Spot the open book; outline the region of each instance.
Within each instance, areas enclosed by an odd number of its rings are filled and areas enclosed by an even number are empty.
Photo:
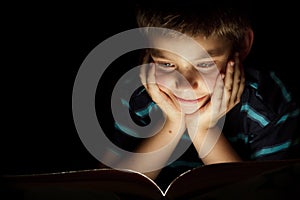
[[[208,165],[192,169],[182,174],[172,181],[167,189],[164,191],[152,180],[141,173],[129,170],[118,170],[109,168],[62,172],[42,174],[20,175],[6,175],[1,177],[1,194],[12,197],[6,199],[14,199],[20,197],[20,199],[81,199],[85,200],[94,199],[173,199],[197,199],[212,193],[233,184],[237,184],[241,187],[246,179],[256,183],[252,180],[260,180],[258,184],[262,184],[262,179],[253,179],[265,175],[269,177],[280,173],[280,177],[285,177],[281,170],[289,171],[285,174],[291,176],[286,178],[296,178],[291,182],[298,187],[300,182],[300,160],[285,160],[283,161],[264,161],[256,162],[224,163]],[[280,184],[286,184],[281,182]]]

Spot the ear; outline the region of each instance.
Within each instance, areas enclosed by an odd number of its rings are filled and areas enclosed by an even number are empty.
[[[245,32],[245,34],[243,42],[241,45],[240,52],[239,51],[240,59],[243,60],[246,58],[250,51],[252,47],[254,38],[254,33],[252,29],[250,28],[248,28]]]

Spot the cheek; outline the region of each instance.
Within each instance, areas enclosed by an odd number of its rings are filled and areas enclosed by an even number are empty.
[[[208,89],[208,90],[212,92],[214,89],[216,82],[216,80],[220,73],[218,70],[215,70],[215,71],[209,74],[202,75],[203,79],[204,80],[206,85]]]
[[[157,70],[155,74],[156,83],[159,85],[157,86],[161,88],[160,89],[164,88],[168,88],[168,89],[172,90],[172,86],[174,85],[176,77],[171,73],[161,71]]]

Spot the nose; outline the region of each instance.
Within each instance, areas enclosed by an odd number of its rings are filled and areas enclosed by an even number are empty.
[[[200,85],[200,83],[202,79],[200,74],[198,70],[197,70],[192,66],[188,66],[181,70],[178,70],[181,76],[177,79],[176,84],[177,89],[188,89],[186,88],[198,89]]]

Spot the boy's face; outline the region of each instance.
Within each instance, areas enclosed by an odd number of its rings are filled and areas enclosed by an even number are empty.
[[[154,43],[159,41],[159,46],[164,46],[169,50],[171,46],[172,51],[168,51],[159,49],[152,49],[150,55],[155,64],[155,76],[156,82],[161,91],[165,92],[172,100],[178,108],[180,110],[187,114],[193,113],[205,105],[209,101],[215,85],[217,77],[221,74],[225,74],[226,67],[231,55],[231,45],[228,41],[217,38],[212,38],[198,37],[193,39],[203,48],[196,47],[185,42],[185,40],[178,40],[175,42],[170,43],[170,40],[164,39],[157,39]]]

